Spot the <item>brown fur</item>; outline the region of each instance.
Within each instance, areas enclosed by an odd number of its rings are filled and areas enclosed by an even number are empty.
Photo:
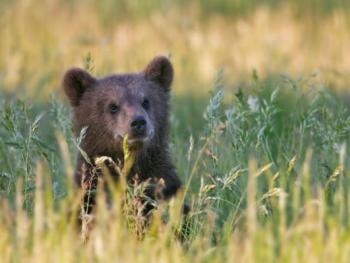
[[[136,160],[128,177],[128,182],[138,181],[143,182],[149,179],[164,179],[164,186],[161,192],[156,196],[154,189],[149,190],[147,195],[154,199],[167,199],[174,195],[180,187],[181,183],[176,173],[168,152],[168,123],[170,90],[173,77],[173,69],[169,60],[164,57],[155,57],[142,72],[138,73],[112,75],[99,79],[95,78],[82,69],[74,68],[66,72],[63,81],[63,87],[73,109],[73,122],[75,135],[79,135],[83,128],[87,127],[86,135],[81,146],[92,161],[99,156],[109,156],[117,163],[122,163],[124,158],[122,144],[123,137],[133,138],[135,133],[132,129],[132,123],[136,116],[141,116],[146,123],[147,128],[143,136],[148,137],[140,143],[135,143]],[[96,167],[87,163],[79,153],[75,174],[75,182],[82,187],[96,187],[97,179],[93,178]],[[113,174],[117,179],[118,175],[114,170]],[[116,113],[112,113],[115,109]]]

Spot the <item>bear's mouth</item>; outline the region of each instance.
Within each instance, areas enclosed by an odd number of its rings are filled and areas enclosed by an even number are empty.
[[[130,149],[131,150],[140,150],[148,143],[149,139],[146,135],[145,137],[140,137],[130,138],[129,137],[128,142]]]
[[[151,134],[147,135],[143,135],[133,136],[128,135],[128,143],[130,150],[134,151],[138,151],[143,149],[143,148],[147,146],[151,139]],[[121,134],[115,134],[115,138],[117,142],[123,144],[124,139],[126,135],[122,136]]]

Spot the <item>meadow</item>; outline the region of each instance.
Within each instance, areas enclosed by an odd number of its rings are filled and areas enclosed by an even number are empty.
[[[349,101],[350,53],[350,4],[341,0],[283,1],[274,0],[256,1],[199,0],[195,1],[98,1],[19,0],[0,2],[0,262],[306,262],[347,262],[350,257],[349,135],[350,131]],[[172,102],[170,150],[179,175],[184,183],[183,192],[168,204],[160,204],[154,214],[152,223],[141,240],[137,235],[137,225],[122,200],[135,193],[130,187],[125,194],[117,189],[112,191],[113,205],[106,208],[104,192],[100,191],[98,199],[98,216],[88,238],[77,229],[75,210],[79,209],[81,194],[73,184],[72,177],[79,140],[73,136],[70,121],[70,109],[61,89],[61,78],[68,67],[77,66],[88,69],[98,76],[119,72],[140,71],[154,55],[169,55],[175,69]],[[191,206],[185,238],[181,242],[177,237],[183,224],[179,209],[183,200]]]

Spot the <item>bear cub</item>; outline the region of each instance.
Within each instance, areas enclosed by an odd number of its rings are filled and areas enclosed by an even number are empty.
[[[123,166],[124,155],[123,150],[123,138],[127,136],[129,147],[135,154],[135,161],[126,179],[130,184],[139,183],[151,180],[155,182],[163,182],[160,190],[155,187],[146,188],[145,195],[153,200],[166,200],[175,195],[181,184],[170,158],[168,150],[169,102],[171,86],[173,78],[173,66],[166,57],[159,56],[154,58],[140,73],[115,74],[101,78],[95,78],[83,69],[75,68],[68,70],[63,79],[63,87],[73,109],[73,127],[75,135],[78,136],[83,128],[87,126],[85,136],[80,146],[90,159],[89,163],[79,152],[75,174],[75,181],[80,188],[92,190],[97,188],[98,176],[103,176],[93,161],[100,156],[108,156],[115,162]],[[90,197],[84,200],[85,212],[90,213],[94,206],[95,199]],[[111,164],[106,164],[114,180],[118,180],[119,174]],[[144,209],[144,216],[154,207],[148,203]]]

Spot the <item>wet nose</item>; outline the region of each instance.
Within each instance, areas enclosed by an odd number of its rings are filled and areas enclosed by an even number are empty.
[[[134,118],[131,123],[130,126],[133,131],[134,132],[138,134],[143,133],[144,133],[146,129],[146,125],[147,123],[144,117],[142,116],[138,116]]]

